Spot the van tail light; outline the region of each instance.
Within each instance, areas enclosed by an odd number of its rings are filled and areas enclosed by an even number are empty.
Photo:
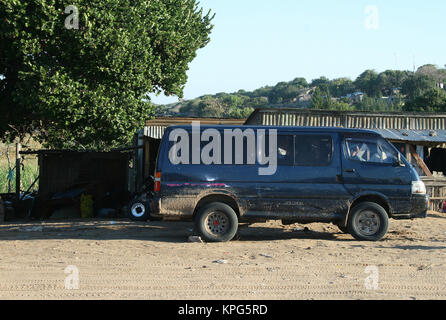
[[[155,175],[154,192],[159,192],[161,189],[161,174],[160,172],[156,172]]]

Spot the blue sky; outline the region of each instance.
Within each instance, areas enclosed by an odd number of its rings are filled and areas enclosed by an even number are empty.
[[[336,0],[268,0],[201,0],[199,4],[206,9],[211,9],[217,15],[213,21],[215,26],[208,46],[198,51],[197,58],[190,64],[189,79],[184,92],[184,99],[190,99],[206,94],[214,94],[220,92],[234,92],[240,89],[253,90],[266,85],[274,85],[278,82],[291,80],[297,77],[303,77],[310,81],[321,76],[330,78],[347,77],[354,79],[366,69],[374,69],[379,72],[389,69],[412,70],[415,62],[416,67],[429,63],[443,67],[446,63],[446,20],[444,16],[446,12],[446,1],[442,0],[416,1],[412,0]],[[166,98],[162,95],[157,97],[151,96],[154,103],[166,103],[178,101],[175,97]]]

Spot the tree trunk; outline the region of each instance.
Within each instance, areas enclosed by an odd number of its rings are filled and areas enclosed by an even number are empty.
[[[18,202],[20,200],[21,186],[21,154],[20,156],[21,149],[21,143],[17,143],[16,148],[16,198]]]

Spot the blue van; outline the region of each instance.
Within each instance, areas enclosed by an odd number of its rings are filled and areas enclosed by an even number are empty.
[[[206,242],[223,242],[232,240],[236,234],[240,223],[254,223],[280,219],[285,224],[302,223],[334,223],[342,232],[349,233],[358,240],[373,241],[381,240],[387,233],[390,219],[403,219],[426,218],[429,199],[426,193],[426,187],[415,170],[393,145],[373,131],[336,128],[205,126],[196,128],[192,125],[169,127],[164,134],[157,159],[153,197],[150,206],[150,217],[168,220],[191,220],[195,222],[196,230]],[[218,143],[225,145],[217,150]]]

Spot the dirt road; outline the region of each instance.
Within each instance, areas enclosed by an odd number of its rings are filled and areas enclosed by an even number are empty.
[[[240,230],[240,240],[221,244],[187,243],[192,225],[188,223],[167,223],[163,222],[137,223],[126,221],[79,221],[26,224],[8,224],[0,226],[0,299],[446,299],[446,215],[431,213],[428,219],[412,221],[392,221],[388,236],[383,242],[371,243],[354,241],[350,235],[341,234],[335,225],[310,224],[305,232],[302,225],[284,226],[277,222],[256,225]],[[80,280],[76,283],[76,271]]]

